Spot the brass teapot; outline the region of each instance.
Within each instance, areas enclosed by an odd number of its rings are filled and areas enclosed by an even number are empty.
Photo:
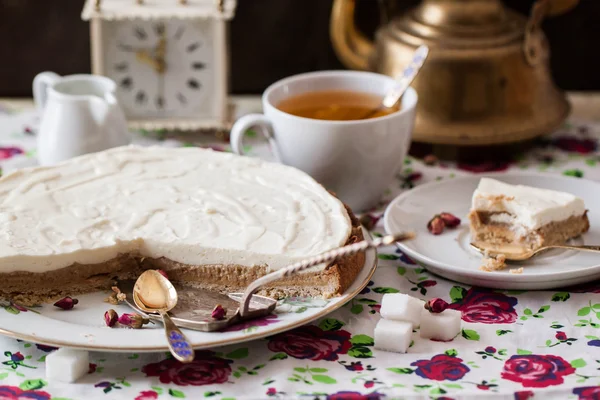
[[[415,48],[422,44],[430,46],[429,58],[413,84],[419,96],[416,124],[413,139],[418,142],[436,144],[477,146],[510,143],[529,139],[553,130],[563,122],[569,111],[569,105],[564,95],[555,85],[550,74],[548,45],[540,26],[544,17],[563,13],[576,5],[578,0],[539,0],[533,5],[529,19],[504,7],[500,0],[424,0],[419,6],[394,19],[377,31],[374,44],[357,30],[353,21],[356,0],[334,0],[330,28],[330,33],[334,49],[343,63],[350,68],[375,71],[392,76],[398,75],[409,60]]]

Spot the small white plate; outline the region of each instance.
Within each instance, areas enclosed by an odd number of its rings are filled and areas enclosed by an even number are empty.
[[[153,352],[168,351],[162,324],[149,324],[140,329],[110,328],[105,325],[103,318],[104,312],[112,307],[119,313],[133,313],[132,309],[125,305],[113,306],[103,301],[109,294],[99,292],[76,297],[80,300],[74,309],[66,311],[50,305],[25,309],[20,307],[8,306],[4,310],[0,306],[0,334],[27,341],[59,347],[63,346],[97,351],[118,352]],[[347,303],[368,284],[377,266],[377,251],[373,249],[367,250],[365,263],[362,270],[348,290],[342,295],[328,300],[296,298],[284,300],[277,308],[275,313],[266,318],[249,321],[221,332],[205,332],[183,329],[187,337],[195,349],[208,348],[244,342],[273,335],[309,323],[330,313]],[[366,238],[369,234],[363,229]]]
[[[478,270],[482,263],[482,255],[469,247],[470,239],[467,216],[470,208],[472,195],[483,175],[473,176],[459,177],[423,185],[402,194],[393,200],[386,210],[384,217],[384,225],[387,232],[415,231],[417,235],[414,240],[398,244],[399,248],[410,257],[424,264],[428,270],[449,279],[468,284],[500,289],[535,290],[563,287],[591,281],[600,278],[600,255],[595,253],[560,250],[552,250],[526,261],[518,263],[510,263],[504,271],[486,272]],[[588,215],[591,227],[589,232],[573,241],[578,244],[600,244],[600,209],[596,208],[600,197],[600,184],[589,180],[548,175],[516,174],[501,173],[485,175],[510,184],[519,184],[567,192],[580,197],[590,209]],[[457,229],[447,229],[440,235],[436,236],[428,232],[426,224],[436,213],[449,212],[461,218],[462,222]],[[523,267],[523,274],[510,274],[509,269]]]

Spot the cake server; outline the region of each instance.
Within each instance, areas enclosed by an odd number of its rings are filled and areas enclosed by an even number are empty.
[[[505,248],[501,247],[490,249],[480,246],[475,243],[470,243],[471,247],[484,255],[494,258],[500,255],[505,255],[506,260],[515,261],[525,261],[535,256],[544,251],[552,249],[563,249],[579,251],[598,252],[600,253],[600,246],[588,245],[554,245],[544,246],[534,250],[523,249],[516,246],[508,246]]]
[[[178,285],[177,290],[178,300],[176,306],[169,312],[171,321],[179,327],[208,332],[224,330],[230,326],[243,321],[261,317],[271,314],[277,305],[277,301],[268,297],[254,294],[261,287],[276,280],[293,275],[314,266],[365,250],[415,238],[413,233],[398,233],[371,240],[365,240],[338,248],[298,262],[287,267],[268,274],[252,282],[243,293],[237,292],[226,295],[213,291],[188,286]],[[143,309],[138,306],[134,296],[134,288],[135,282],[131,280],[118,281],[118,286],[126,296],[125,302],[135,310],[151,320],[161,322],[162,318],[158,313]],[[216,305],[221,305],[227,312],[221,319],[212,318],[212,313]]]

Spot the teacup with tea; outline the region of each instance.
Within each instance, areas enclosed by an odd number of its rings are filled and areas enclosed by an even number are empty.
[[[309,174],[357,212],[376,206],[384,191],[393,181],[402,164],[407,152],[414,123],[417,100],[416,92],[410,87],[396,108],[379,110],[373,114],[372,110],[377,109],[387,91],[396,83],[391,77],[369,72],[351,71],[324,71],[297,75],[278,81],[267,88],[262,96],[263,114],[252,114],[244,116],[235,123],[231,132],[231,142],[234,153],[243,154],[242,142],[245,132],[252,127],[263,133],[269,141],[275,157],[279,162],[298,168]]]

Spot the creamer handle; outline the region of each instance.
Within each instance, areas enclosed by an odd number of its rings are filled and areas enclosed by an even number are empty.
[[[45,106],[47,97],[47,92],[48,86],[53,84],[60,79],[59,75],[53,72],[47,72],[43,72],[36,75],[33,81],[33,95],[36,106],[39,112],[42,112]]]

